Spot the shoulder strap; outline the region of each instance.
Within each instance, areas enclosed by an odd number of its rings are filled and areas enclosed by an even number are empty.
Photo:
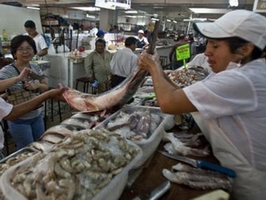
[[[16,67],[14,64],[10,64],[10,66],[12,66],[17,72],[19,76],[20,72]]]
[[[17,71],[18,75],[20,75],[20,71],[18,70],[14,64],[10,64],[10,66],[11,66]],[[22,84],[23,84],[26,82],[22,81],[21,80]],[[31,68],[31,67],[30,66],[30,68]]]

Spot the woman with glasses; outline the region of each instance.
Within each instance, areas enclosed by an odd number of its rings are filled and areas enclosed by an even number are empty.
[[[0,80],[11,79],[9,78],[17,77],[23,69],[28,68],[35,73],[41,76],[43,73],[39,66],[31,63],[30,62],[36,53],[36,46],[34,40],[30,36],[24,35],[18,35],[11,40],[11,53],[15,61],[12,63],[4,67],[0,71]],[[44,131],[44,124],[42,116],[42,107],[36,109],[21,117],[20,119],[8,121],[8,125],[10,133],[16,145],[17,149],[23,148],[32,142],[38,140]],[[48,85],[46,80],[43,77],[41,80],[37,80],[29,79],[26,81],[18,81],[14,84],[9,87],[10,90],[18,90],[23,88],[34,91],[42,93],[48,89]]]

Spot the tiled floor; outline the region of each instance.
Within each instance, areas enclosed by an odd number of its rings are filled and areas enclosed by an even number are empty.
[[[51,113],[50,111],[47,112],[48,116],[46,122],[46,129],[47,129],[55,125],[61,124],[60,123],[60,118],[58,114],[58,110],[57,105],[56,103],[54,106],[54,117],[52,122]],[[13,142],[12,137],[8,134],[9,135],[5,135],[5,146],[3,150],[4,155],[6,156],[16,151],[15,143]],[[72,116],[74,111],[65,103],[64,102],[60,102],[61,111],[62,121]]]

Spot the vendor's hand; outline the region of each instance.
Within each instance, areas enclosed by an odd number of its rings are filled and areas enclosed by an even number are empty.
[[[157,63],[155,60],[158,55],[157,54],[153,55],[151,55],[144,51],[139,57],[138,62],[138,66],[142,69],[148,71],[149,71],[156,66],[159,66],[158,60]]]
[[[50,98],[57,99],[55,100],[65,101],[65,99],[62,94],[67,90],[70,88],[64,87],[63,88],[57,89],[52,89],[48,91],[49,93]]]
[[[32,70],[28,68],[24,68],[18,76],[19,81],[29,81],[28,74],[33,72],[32,71]]]
[[[91,77],[90,79],[89,77],[89,80],[92,84],[95,80],[95,78]]]
[[[25,82],[24,87],[28,90],[35,90],[39,88],[38,85],[39,84],[34,83],[31,81],[27,82]]]

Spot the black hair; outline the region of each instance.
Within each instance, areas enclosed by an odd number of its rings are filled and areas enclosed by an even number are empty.
[[[215,38],[207,37],[202,34],[201,33],[196,23],[193,23],[193,27],[195,31],[201,34],[202,36],[208,38],[206,39],[222,40],[226,41],[228,44],[229,48],[231,52],[232,53],[236,53],[236,50],[241,47],[250,42],[246,40],[239,37],[220,38]],[[254,45],[255,47],[251,53],[251,60],[253,60],[257,59],[261,57],[263,52],[261,49]]]
[[[95,47],[97,44],[97,43],[101,43],[105,45],[103,46],[106,46],[106,41],[104,39],[98,38],[95,43]]]
[[[15,54],[22,43],[26,41],[27,42],[28,42],[33,49],[34,50],[34,54],[38,53],[37,52],[35,41],[29,36],[27,35],[18,35],[14,37],[11,41],[10,48],[11,46],[11,53],[14,59],[16,59]]]
[[[128,47],[132,45],[132,44],[136,44],[137,43],[137,39],[134,37],[129,37],[127,38],[126,38],[125,42],[125,46]]]
[[[236,53],[238,48],[242,47],[248,43],[250,43],[250,42],[238,37],[232,37],[228,38],[220,38],[218,39],[214,38],[210,38],[208,39],[222,40],[227,42],[230,50],[232,54],[233,53]],[[258,47],[254,45],[255,46],[252,52],[251,53],[251,60],[254,60],[260,58],[262,56],[262,52],[264,52],[258,48]]]
[[[31,20],[27,20],[24,24],[24,27],[29,28],[36,28],[36,27],[35,23]]]
[[[179,40],[181,40],[185,39],[186,36],[184,36],[186,35],[181,33],[179,36]]]

